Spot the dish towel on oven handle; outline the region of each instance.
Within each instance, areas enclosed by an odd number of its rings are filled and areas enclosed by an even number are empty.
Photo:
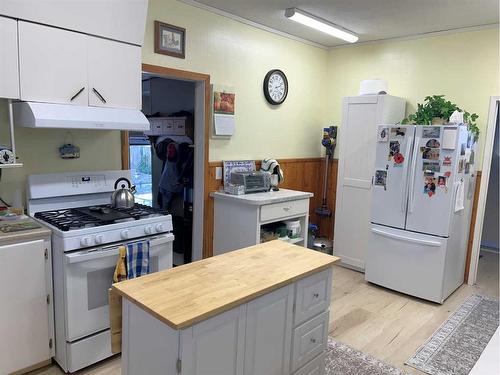
[[[145,275],[149,273],[149,252],[150,244],[148,240],[130,243],[127,244],[127,278],[131,279]]]

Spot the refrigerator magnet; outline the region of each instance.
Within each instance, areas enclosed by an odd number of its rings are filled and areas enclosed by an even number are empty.
[[[400,145],[399,141],[390,141],[389,148],[389,153],[390,157],[393,157],[395,154],[400,153]]]
[[[431,139],[426,143],[426,147],[431,148],[440,148],[440,142],[436,139]]]
[[[469,174],[470,172],[470,163],[466,162],[465,165],[465,169],[464,167],[465,173],[465,174]]]
[[[403,163],[405,159],[403,155],[400,153],[396,153],[393,158],[396,167],[397,166],[402,166]]]
[[[456,146],[457,128],[444,128],[443,133],[442,143],[442,147],[443,149],[454,150]]]
[[[460,155],[465,155],[466,145],[465,143],[462,143],[460,147],[461,147]]]
[[[422,154],[422,158],[424,159],[431,160],[439,160],[440,153],[440,149],[438,148],[431,148],[427,147],[423,150]]]
[[[377,186],[383,186],[384,188],[386,187],[387,177],[387,171],[385,170],[376,170],[375,174],[374,185]]]
[[[463,173],[464,169],[465,160],[464,159],[460,159],[459,161],[458,168],[458,173]]]
[[[427,176],[424,179],[424,194],[426,194],[430,197],[431,197],[435,194],[436,190],[436,179],[435,177]]]
[[[446,188],[446,177],[444,176],[438,176],[438,187],[443,189]]]
[[[378,134],[377,138],[378,142],[387,142],[389,137],[389,131],[388,127],[383,126],[379,126],[378,130]]]
[[[428,161],[424,160],[423,163],[422,169],[425,173],[426,171],[435,172],[440,172],[440,166],[439,161],[432,161],[434,160]]]
[[[471,153],[469,158],[469,162],[470,164],[474,164],[475,154],[474,150],[471,149]]]
[[[445,156],[442,163],[443,166],[451,166],[452,164],[452,160],[451,156]]]
[[[394,127],[390,129],[390,139],[393,140],[403,139],[405,137],[406,131],[407,129],[403,127]]]
[[[446,171],[444,174],[445,177],[450,178],[452,173],[450,172],[452,171]]]
[[[440,132],[441,128],[438,126],[424,126],[422,130],[422,138],[440,138]]]

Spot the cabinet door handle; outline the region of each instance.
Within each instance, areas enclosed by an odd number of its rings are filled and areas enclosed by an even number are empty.
[[[106,101],[104,97],[94,88],[92,89],[93,91],[100,100],[105,104],[106,104]]]
[[[85,87],[83,87],[69,99],[71,100],[69,101],[72,101],[78,97],[85,89]]]
[[[314,293],[313,296],[314,298],[318,298],[319,296],[319,294],[318,293]]]
[[[315,338],[311,338],[310,341],[310,342],[314,344],[315,342],[316,344],[316,339]]]
[[[291,210],[291,207],[283,207],[284,212],[285,211],[287,211]]]

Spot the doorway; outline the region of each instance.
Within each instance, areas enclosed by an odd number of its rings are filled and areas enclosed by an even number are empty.
[[[498,185],[499,181],[499,136],[500,97],[492,97],[490,103],[490,108],[485,140],[482,172],[479,195],[477,207],[477,214],[472,242],[471,258],[468,279],[468,283],[472,285],[477,283],[481,284],[485,281],[492,281],[498,289],[499,267],[499,257],[498,252],[499,242],[499,189]]]
[[[477,278],[476,282],[480,285],[487,279],[492,279],[496,281],[495,284],[498,288],[499,262],[499,230],[500,226],[499,221],[499,162],[500,155],[499,148],[499,139],[500,135],[499,130],[499,108],[497,108],[496,120],[493,146],[486,197],[486,205],[484,213],[477,272]]]
[[[137,186],[137,202],[168,210],[172,214],[175,239],[174,244],[174,266],[185,264],[208,256],[203,234],[206,224],[204,207],[208,196],[206,186],[208,178],[208,123],[207,112],[210,89],[210,80],[208,75],[143,64],[143,112],[154,126],[150,132],[122,132],[122,168],[131,169],[132,179]]]

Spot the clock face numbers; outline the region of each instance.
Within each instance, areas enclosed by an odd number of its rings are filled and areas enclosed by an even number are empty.
[[[268,86],[268,90],[269,94],[271,97],[275,102],[279,102],[283,97],[285,93],[285,84],[283,79],[281,75],[277,74],[272,74],[269,80]]]
[[[284,73],[280,70],[270,70],[266,75],[264,82],[263,89],[265,97],[268,102],[273,105],[278,105],[284,102],[287,96],[288,92],[288,82],[286,77]]]

